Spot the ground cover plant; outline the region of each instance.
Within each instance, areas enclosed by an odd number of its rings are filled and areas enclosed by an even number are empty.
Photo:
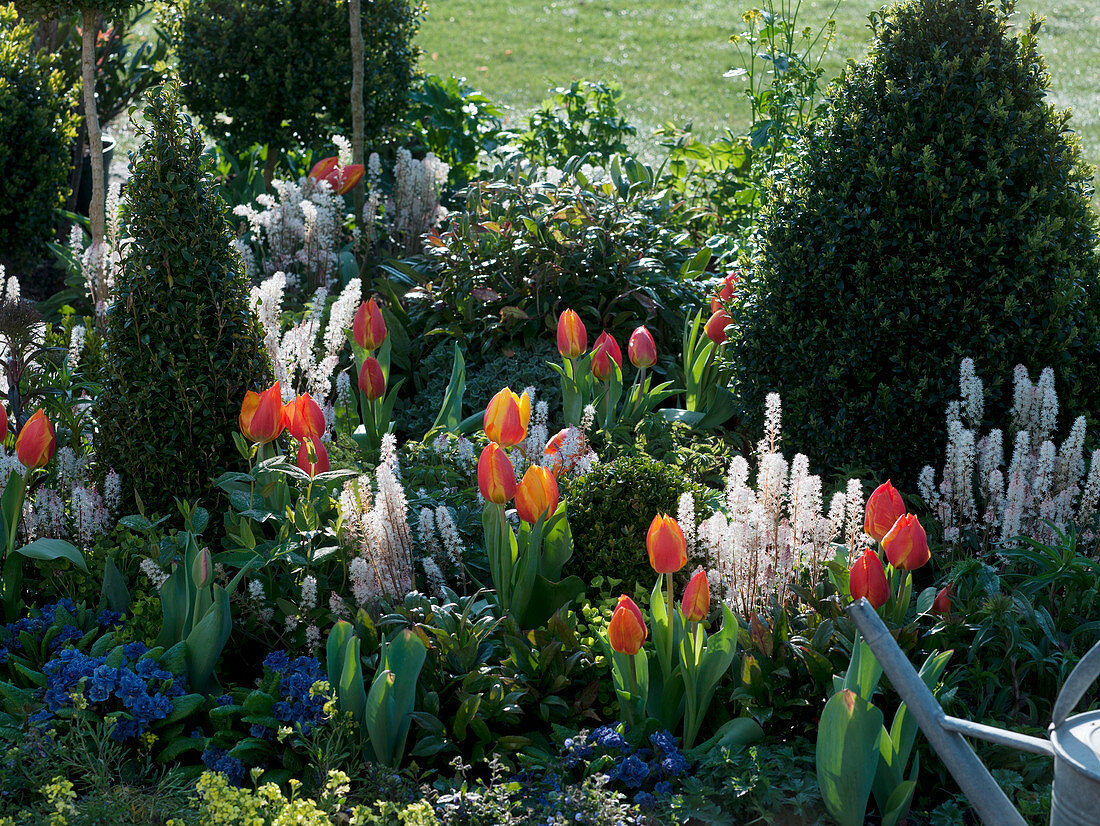
[[[621,74],[546,78],[547,101],[519,117],[451,73],[412,76],[414,55],[430,68],[445,51],[415,29],[466,9],[462,2],[334,4],[330,10],[264,1],[161,6],[102,8],[93,23],[95,106],[104,117],[141,91],[136,149],[103,200],[101,233],[70,212],[34,212],[45,233],[0,281],[0,826],[370,824],[978,824],[977,817],[899,699],[847,611],[865,599],[948,713],[1044,736],[1060,686],[1099,636],[1100,449],[1095,434],[1097,219],[1068,118],[1049,106],[1038,22],[1008,30],[1005,8],[986,1],[904,0],[882,9],[840,78],[831,77],[852,41],[853,7],[749,9],[725,31],[741,38],[730,79],[749,92],[747,121],[704,139],[674,123],[653,140]],[[34,161],[64,182],[77,118],[57,81],[75,46],[68,16],[25,19],[2,35],[3,72],[56,84],[57,106],[19,97],[57,146]],[[1053,764],[1040,756],[980,744],[976,749],[1029,824],[1048,821]],[[635,36],[663,5],[553,4],[528,19],[564,16],[586,36]],[[227,87],[230,64],[286,79]],[[643,33],[675,52],[695,41],[651,25]],[[522,3],[483,10],[487,39]],[[52,255],[56,280],[28,279]]]

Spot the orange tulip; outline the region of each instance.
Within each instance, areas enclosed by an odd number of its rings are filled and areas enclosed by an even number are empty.
[[[931,607],[931,612],[940,615],[945,615],[950,613],[952,607],[949,592],[949,588],[944,586],[937,594]]]
[[[587,334],[583,323],[577,313],[571,309],[567,309],[559,316],[556,335],[559,353],[566,358],[577,358],[587,350]]]
[[[354,340],[358,346],[369,351],[375,350],[383,343],[387,335],[387,329],[383,315],[374,298],[361,303],[354,318],[352,331]]]
[[[297,451],[296,462],[297,466],[311,477],[326,472],[330,469],[328,454],[320,439],[311,437],[301,443]],[[309,449],[311,445],[313,449],[314,460],[310,460]]]
[[[911,571],[921,567],[930,560],[930,552],[925,531],[914,514],[905,514],[896,521],[881,542],[891,565],[898,569]]]
[[[866,504],[864,531],[877,541],[881,541],[889,532],[897,520],[905,514],[906,510],[901,496],[888,480],[873,491]]]
[[[259,444],[266,444],[276,439],[282,433],[285,423],[284,409],[279,382],[277,381],[271,386],[262,392],[247,391],[239,415],[239,426],[248,441]]]
[[[701,622],[708,615],[710,607],[710,597],[709,582],[705,571],[700,570],[692,578],[686,588],[681,603],[681,609],[685,620],[689,622]]]
[[[24,425],[17,435],[15,446],[17,458],[28,469],[45,467],[53,456],[56,449],[56,440],[53,426],[40,407]]]
[[[6,409],[0,404],[0,443],[6,439],[8,433],[9,425],[8,415]]]
[[[544,467],[532,465],[525,473],[516,490],[515,499],[517,513],[522,520],[533,525],[545,514],[548,518],[556,512],[559,502],[559,493],[556,481],[552,473]]]
[[[493,397],[486,408],[483,419],[484,430],[489,439],[505,447],[511,447],[525,440],[530,417],[531,407],[530,399],[525,392],[518,396],[506,386]]]
[[[579,429],[570,427],[561,430],[553,437],[549,441],[544,449],[544,461],[553,474],[557,477],[563,471],[568,472],[572,471],[576,464],[583,456],[587,449],[584,434]],[[566,439],[570,437],[572,431],[571,445],[567,445]]]
[[[317,439],[325,432],[325,423],[324,416],[317,402],[307,393],[303,393],[285,407],[287,419],[287,426],[292,436],[299,441],[303,441],[309,438]]]
[[[737,273],[730,273],[724,280],[723,285],[717,293],[710,298],[710,308],[713,314],[719,310],[724,302],[729,300],[733,296],[739,277]]]
[[[612,373],[611,363],[612,359],[622,370],[622,355],[619,346],[613,337],[604,331],[596,340],[593,347],[593,354],[591,364],[591,370],[595,378],[600,381],[607,381]]]
[[[651,565],[657,573],[661,574],[678,572],[687,562],[686,549],[686,540],[679,525],[674,518],[658,513],[652,521],[647,534],[647,549]]]
[[[728,338],[726,332],[726,328],[731,322],[731,317],[722,309],[720,308],[712,314],[705,327],[705,335],[717,344],[724,343]]]
[[[631,656],[636,655],[646,640],[648,633],[642,612],[629,596],[622,595],[612,615],[608,628],[608,639],[613,650]]]
[[[506,504],[516,493],[515,471],[505,451],[496,442],[490,442],[482,451],[477,467],[478,487],[485,501],[500,505]]]
[[[640,326],[632,332],[628,345],[628,355],[631,362],[635,367],[640,369],[647,368],[655,364],[657,357],[655,341],[646,327]]]
[[[341,195],[345,194],[353,188],[362,178],[365,171],[363,165],[359,164],[340,165],[338,157],[334,156],[317,162],[312,168],[309,174],[310,178],[316,181],[327,181],[335,193]]]
[[[850,571],[849,584],[850,594],[855,601],[864,596],[877,609],[888,601],[890,594],[889,587],[881,561],[872,550],[867,549],[863,554],[853,565]]]
[[[369,356],[365,358],[359,373],[358,380],[359,387],[369,401],[381,398],[385,392],[385,380],[380,363],[374,358]]]

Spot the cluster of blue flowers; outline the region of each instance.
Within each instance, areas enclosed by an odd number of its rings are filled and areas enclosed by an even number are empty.
[[[668,731],[655,732],[649,736],[649,746],[634,749],[621,731],[609,726],[602,726],[590,732],[565,741],[563,763],[568,769],[600,759],[600,765],[610,766],[605,772],[609,782],[621,783],[626,789],[635,791],[633,801],[647,809],[656,803],[655,795],[668,796],[674,788],[671,779],[681,777],[688,769],[688,761],[679,748],[676,738]],[[651,792],[642,787],[651,786]]]
[[[82,692],[89,705],[99,706],[101,714],[121,710],[111,736],[115,740],[129,740],[145,733],[152,722],[165,718],[171,712],[173,699],[186,693],[182,679],[161,668],[153,658],[142,658],[150,650],[140,641],[123,646],[123,659],[118,667],[107,666],[106,657],[92,657],[72,648],[64,649],[46,663],[43,670],[47,680],[44,699],[47,707],[33,717],[35,722],[48,723],[59,710],[72,704],[74,694]]]
[[[275,651],[268,655],[263,665],[278,677],[278,692],[280,699],[272,706],[271,714],[276,719],[293,727],[300,727],[302,734],[309,734],[313,727],[322,724],[325,718],[324,707],[326,701],[324,695],[310,692],[314,684],[325,679],[321,663],[315,658],[303,655],[291,661],[286,651]],[[252,736],[261,736],[254,732]]]
[[[232,756],[225,750],[217,747],[209,747],[202,753],[201,760],[209,770],[225,774],[229,783],[235,786],[243,785],[246,773],[244,763],[240,760]]]
[[[4,633],[0,633],[0,663],[7,662],[9,654],[21,654],[24,650],[20,634],[27,631],[32,637],[41,638],[49,628],[57,622],[57,614],[60,609],[74,618],[78,611],[77,607],[70,599],[62,598],[57,602],[43,607],[37,616],[23,618],[3,626]],[[81,639],[92,627],[85,628],[66,623],[51,641],[48,647],[50,651],[56,650],[68,641]],[[103,629],[114,627],[121,623],[121,614],[113,611],[103,610],[96,617],[96,626]]]

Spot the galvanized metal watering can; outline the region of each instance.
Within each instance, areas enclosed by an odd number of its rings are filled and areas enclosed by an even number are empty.
[[[1027,826],[1024,820],[963,737],[971,737],[1054,758],[1054,777],[1050,826],[1095,826],[1100,823],[1100,710],[1068,716],[1100,674],[1100,642],[1090,649],[1070,674],[1055,703],[1049,740],[948,716],[907,659],[870,603],[864,598],[850,605],[847,611],[917,723],[986,826]]]

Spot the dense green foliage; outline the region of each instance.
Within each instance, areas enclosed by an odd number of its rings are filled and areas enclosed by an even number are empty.
[[[327,143],[334,133],[350,135],[351,60],[347,2],[343,0],[196,0],[188,5],[182,21],[182,35],[177,47],[185,101],[211,135],[240,151],[253,143],[268,144],[280,149],[298,145],[312,147]],[[417,0],[377,0],[363,4],[365,138],[370,143],[406,111],[418,53],[412,43],[423,8]]]
[[[55,226],[54,210],[62,205],[69,187],[71,147],[75,134],[72,91],[67,87],[56,57],[36,50],[33,45],[33,25],[20,21],[13,5],[2,5],[0,9],[0,136],[0,166],[5,172],[0,178],[0,259],[18,262],[41,256]]]
[[[222,200],[212,193],[213,183],[204,166],[202,142],[194,128],[180,115],[178,91],[170,87],[152,95],[145,114],[150,124],[147,142],[135,159],[123,214],[127,235],[132,238],[116,288],[116,303],[108,310],[107,373],[98,406],[99,433],[95,450],[104,466],[120,472],[127,500],[137,491],[147,506],[167,512],[173,497],[209,496],[209,479],[231,461],[232,438],[244,393],[265,383],[269,372],[257,323],[248,303],[248,288],[241,262],[229,247],[230,233]]]
[[[1090,210],[1090,175],[1066,126],[1068,117],[1045,101],[1048,77],[1037,47],[1037,21],[1018,38],[1007,34],[1005,13],[985,0],[909,0],[875,18],[875,39],[866,61],[850,65],[830,90],[828,110],[815,124],[764,211],[747,289],[735,310],[731,359],[749,428],[758,427],[765,393],[779,391],[784,405],[784,432],[790,446],[832,466],[861,462],[907,480],[933,455],[960,359],[971,355],[983,373],[1005,375],[1004,364],[1051,365],[1071,389],[1069,406],[1078,412],[1100,374],[1100,286],[1097,281],[1097,218]],[[994,411],[1004,406],[1004,384],[990,386]]]
[[[646,551],[646,535],[653,518],[658,512],[675,516],[681,494],[688,492],[693,494],[697,513],[703,513],[706,489],[694,483],[690,477],[678,468],[643,456],[621,458],[594,466],[591,473],[565,484],[575,551],[569,570],[585,579],[601,576],[622,580],[621,592],[631,594],[636,583],[648,591],[656,579]],[[689,573],[694,563],[690,558],[684,573]]]

